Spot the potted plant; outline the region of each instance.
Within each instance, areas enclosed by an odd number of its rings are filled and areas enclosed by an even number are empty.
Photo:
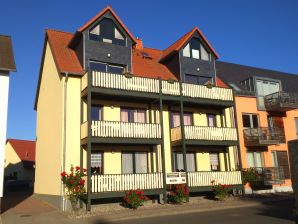
[[[205,84],[205,85],[207,88],[211,88],[215,86],[214,85],[209,79]]]
[[[212,190],[214,198],[215,199],[221,201],[225,200],[232,192],[232,190],[230,186],[230,185],[219,184],[215,184],[215,180],[212,180],[211,182],[213,186],[212,185]]]
[[[60,174],[61,175],[61,179],[64,185],[66,192],[67,197],[70,201],[72,209],[72,211],[76,212],[77,210],[77,206],[79,198],[86,192],[85,185],[85,180],[82,178],[87,175],[85,173],[88,171],[85,169],[83,169],[83,173],[81,173],[79,165],[74,168],[71,164],[70,172],[69,173],[65,172],[65,171]]]
[[[129,72],[124,72],[123,75],[127,78],[132,78],[133,76],[133,74]]]
[[[188,202],[189,195],[189,191],[188,187],[184,184],[177,184],[179,185],[174,185],[174,190],[168,194],[168,201],[173,204],[180,204]]]
[[[125,191],[125,196],[123,197],[123,201],[122,205],[128,208],[132,209],[136,209],[142,206],[143,206],[143,204],[147,199],[148,198],[144,195],[144,191],[140,190],[131,190],[126,192]]]
[[[167,80],[169,82],[167,83],[174,84],[175,80],[171,78]]]

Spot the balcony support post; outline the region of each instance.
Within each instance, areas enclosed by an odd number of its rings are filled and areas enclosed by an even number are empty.
[[[232,108],[233,110],[234,124],[237,131],[237,143],[236,147],[237,149],[239,162],[239,166],[241,173],[242,190],[242,194],[244,197],[245,192],[244,181],[242,169],[243,169],[242,164],[241,151],[239,141],[239,136],[238,123],[237,118],[236,103],[235,92],[233,89],[233,101],[234,103]]]
[[[188,187],[188,180],[187,167],[186,150],[185,132],[184,121],[184,111],[183,98],[182,83],[180,79],[179,83],[180,95],[180,124],[181,130],[182,144],[183,160],[183,164],[184,170],[186,174],[186,187]],[[189,200],[187,197],[187,201]]]
[[[81,147],[80,145],[80,172],[82,175],[83,171],[83,150],[84,150],[82,145]],[[81,199],[79,203],[80,204],[80,208],[83,208],[83,203]]]
[[[166,174],[165,157],[165,153],[164,140],[164,136],[163,119],[163,109],[162,92],[162,81],[163,80],[159,79],[159,113],[161,136],[161,154],[163,178],[163,189],[164,187],[163,196],[163,200],[165,205],[167,202],[167,196],[166,179]]]
[[[87,211],[91,211],[91,195],[92,191],[91,172],[91,137],[92,133],[91,128],[91,87],[92,75],[92,71],[88,69],[88,78],[87,97],[87,120],[88,124],[87,133],[87,205],[86,207]]]

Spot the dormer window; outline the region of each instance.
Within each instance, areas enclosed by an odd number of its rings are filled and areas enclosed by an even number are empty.
[[[184,47],[182,53],[184,57],[188,57],[196,59],[200,59],[206,61],[210,61],[210,54],[206,49],[200,42],[198,38],[192,38],[188,44]]]
[[[121,32],[116,26],[113,20],[105,18],[106,19],[101,20],[101,22],[90,29],[89,34],[89,39],[92,40],[97,41],[101,41],[107,43],[111,43],[113,44],[125,46],[125,37]]]

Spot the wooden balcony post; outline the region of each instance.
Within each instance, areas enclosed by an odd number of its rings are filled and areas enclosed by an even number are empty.
[[[91,193],[92,188],[91,175],[91,134],[92,136],[91,127],[91,92],[92,72],[89,68],[88,71],[88,78],[87,97],[87,120],[88,124],[87,133],[87,208],[86,206],[88,212],[89,211],[91,210]]]
[[[160,116],[159,116],[160,121],[161,135],[161,153],[163,178],[163,187],[164,189],[163,194],[163,198],[165,205],[167,202],[167,198],[166,181],[166,174],[165,157],[164,140],[163,120],[163,110],[162,93],[162,81],[163,80],[159,79],[159,110]]]
[[[186,174],[186,187],[188,187],[188,177],[187,168],[186,151],[186,147],[185,134],[184,117],[184,113],[183,96],[182,84],[181,80],[179,80],[180,94],[180,124],[181,130],[182,144],[183,160],[183,164],[184,170]],[[189,200],[188,198],[187,200]]]

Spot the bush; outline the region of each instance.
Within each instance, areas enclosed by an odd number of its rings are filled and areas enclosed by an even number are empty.
[[[76,165],[75,169],[71,164],[70,173],[65,172],[65,171],[60,174],[61,175],[61,179],[64,185],[66,190],[66,194],[71,203],[72,207],[72,208],[75,212],[77,204],[79,198],[86,192],[85,185],[85,180],[82,178],[87,175],[83,174],[87,172],[87,170],[83,168],[84,173],[80,173],[80,167]]]
[[[226,197],[228,197],[231,193],[232,195],[232,187],[231,189],[230,185],[215,184],[215,181],[213,181],[211,182],[213,186],[212,185],[212,190],[214,198],[218,200],[222,200],[221,201],[226,199]]]
[[[243,169],[242,171],[244,184],[248,183],[252,184],[256,182],[260,179],[259,177],[259,173],[253,168],[249,168],[247,169]]]
[[[168,200],[170,203],[177,204],[186,203],[188,201],[189,195],[189,191],[188,187],[184,184],[177,184],[179,185],[174,185],[174,190],[168,194]]]
[[[125,195],[123,199],[123,205],[131,209],[137,209],[139,207],[143,206],[143,204],[147,199],[148,198],[144,195],[144,191],[140,190],[131,190],[126,192],[125,191]]]

